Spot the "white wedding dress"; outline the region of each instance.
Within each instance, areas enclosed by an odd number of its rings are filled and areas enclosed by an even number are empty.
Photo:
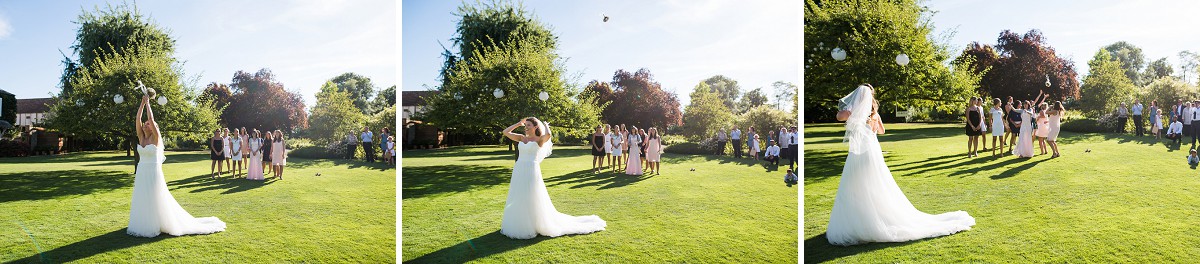
[[[540,165],[541,161],[550,154],[552,143],[548,141],[542,147],[535,142],[523,142],[518,144],[519,157],[514,166],[500,231],[503,235],[516,239],[530,239],[540,235],[551,237],[573,234],[585,234],[605,230],[606,222],[597,216],[593,215],[577,217],[560,213],[556,210],[549,196],[543,180]]]
[[[225,223],[215,217],[195,218],[181,207],[169,192],[163,175],[162,164],[165,158],[162,148],[154,144],[144,146],[138,146],[137,150],[141,158],[137,166],[130,210],[129,224],[127,230],[128,235],[143,237],[155,237],[162,233],[178,236],[196,234],[208,234],[224,231],[226,227]],[[162,142],[161,137],[158,142]]]
[[[1027,110],[1021,110],[1021,125],[1018,136],[1018,142],[1013,150],[1013,154],[1022,157],[1034,157],[1034,150],[1032,136],[1033,131],[1032,114]]]
[[[846,138],[849,142],[849,151],[842,174],[827,228],[826,237],[831,244],[844,246],[875,242],[900,242],[947,235],[968,229],[975,224],[975,219],[962,210],[936,215],[927,214],[915,208],[900,189],[885,163],[876,134],[867,124],[867,118],[871,110],[870,105],[873,99],[867,87],[863,86],[842,101],[847,105],[843,110],[851,110],[851,115],[846,122]]]

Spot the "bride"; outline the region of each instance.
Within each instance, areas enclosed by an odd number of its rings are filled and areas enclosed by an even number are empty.
[[[137,123],[135,127],[139,142],[137,150],[141,158],[137,165],[131,203],[129,223],[127,230],[128,235],[140,237],[157,237],[161,232],[176,236],[195,234],[207,234],[224,231],[227,225],[215,217],[195,218],[183,209],[169,192],[163,175],[162,164],[165,158],[163,153],[161,135],[150,108],[149,99],[154,96],[154,90],[149,90],[147,95],[143,97],[137,113]],[[148,120],[142,122],[143,110],[148,114]]]
[[[552,237],[573,234],[584,234],[604,230],[607,222],[594,215],[576,217],[559,213],[551,201],[542,178],[540,164],[543,159],[550,154],[552,146],[549,127],[537,119],[530,117],[505,129],[502,133],[510,139],[518,142],[518,158],[514,166],[500,230],[503,235],[516,239],[529,239],[541,235]],[[520,134],[512,132],[519,126],[524,126],[524,133]]]
[[[844,246],[876,242],[900,242],[946,235],[969,229],[976,221],[964,211],[958,211],[934,215],[927,214],[916,209],[901,191],[887,167],[876,135],[885,133],[876,111],[873,86],[862,84],[851,94],[841,99],[838,119],[846,121],[846,139],[849,143],[849,151],[842,174],[827,228],[826,237],[831,244]]]

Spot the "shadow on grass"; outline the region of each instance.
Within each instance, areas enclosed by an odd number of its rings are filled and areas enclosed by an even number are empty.
[[[288,168],[292,168],[303,169],[317,167],[346,166],[350,169],[361,169],[359,168],[381,171],[392,169],[396,169],[396,165],[390,165],[385,162],[369,162],[357,159],[353,160],[341,159],[310,159],[289,157],[287,161],[285,169],[285,174]]]
[[[208,191],[224,190],[221,194],[230,194],[260,188],[278,181],[278,178],[269,177],[262,181],[252,180],[245,179],[245,174],[235,178],[227,175],[218,177],[217,179],[211,179],[209,174],[202,174],[193,177],[171,181],[167,185],[173,189],[192,188],[196,188],[190,193],[196,193]]]
[[[512,239],[505,236],[498,230],[488,234],[464,241],[457,244],[410,260],[404,261],[404,263],[467,263],[482,258],[516,249],[532,245],[552,238],[541,236],[530,239]]]
[[[39,254],[34,254],[30,256],[7,263],[63,263],[75,261],[108,252],[159,241],[173,237],[165,234],[152,238],[148,238],[134,237],[126,234],[126,229],[122,228],[108,233],[87,239],[64,246]]]
[[[132,186],[133,177],[130,173],[114,171],[86,170],[61,170],[55,171],[25,172],[0,174],[0,202],[28,200],[40,200],[72,195],[84,195]]]
[[[804,259],[805,263],[822,263],[835,260],[844,257],[872,251],[892,247],[907,245],[921,240],[903,242],[885,243],[872,243],[850,246],[837,246],[829,243],[825,233],[804,240],[804,250],[805,254]]]
[[[567,174],[545,179],[547,186],[556,186],[570,184],[576,184],[570,188],[575,189],[594,186],[601,186],[596,189],[601,190],[627,186],[654,177],[651,175],[628,175],[621,173],[606,171],[599,174],[592,173],[590,169],[586,169]]]
[[[210,157],[206,154],[172,154],[168,152],[163,164],[186,163],[204,161],[211,161]],[[97,158],[93,160],[77,160],[76,162],[103,161],[107,161],[109,162],[86,164],[83,166],[129,166],[131,170],[137,165],[133,157],[129,157],[119,156],[120,159],[102,158]]]
[[[990,176],[990,178],[994,180],[998,180],[1012,177],[1016,175],[1017,173],[1022,172],[1040,163],[1050,160],[1051,159],[1042,159],[1034,161],[1029,161],[1030,158],[1018,158],[1009,161],[1021,161],[1026,163],[1016,167],[1007,170],[996,175]]]
[[[474,156],[479,155],[483,156],[502,155],[509,155],[510,158],[515,152],[506,148],[505,149],[488,151],[471,151],[479,149],[479,147],[503,147],[503,145],[484,145],[480,146],[459,146],[442,149],[435,149],[407,150],[403,151],[404,158],[427,158],[450,157]]]
[[[498,166],[458,165],[440,165],[434,166],[404,167],[404,174],[401,178],[403,199],[416,198],[440,194],[462,192],[506,183],[510,180],[511,168]]]

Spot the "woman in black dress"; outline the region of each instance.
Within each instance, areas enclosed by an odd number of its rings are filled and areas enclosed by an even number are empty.
[[[600,173],[602,166],[604,166],[603,162],[606,155],[604,143],[605,143],[605,137],[606,137],[603,133],[604,125],[599,125],[595,130],[591,140],[591,153],[593,157],[593,173]]]
[[[211,161],[210,172],[210,178],[215,179],[221,173],[223,173],[223,162],[225,158],[223,154],[224,148],[223,138],[220,132],[222,130],[218,129],[213,131],[213,136],[210,140],[210,157]]]
[[[272,151],[268,144],[274,142],[272,133],[268,132],[269,133],[265,133],[265,139],[263,143],[265,147],[262,148],[263,154],[262,158],[264,170],[267,174],[271,173],[271,167],[270,165],[272,160],[271,155]]]
[[[966,122],[965,131],[969,138],[968,145],[968,157],[978,156],[976,152],[979,144],[979,140],[982,135],[982,129],[980,125],[982,124],[982,111],[979,106],[979,100],[975,98],[971,98],[966,111]]]
[[[1019,135],[1019,131],[1021,120],[1022,106],[1023,106],[1021,101],[1012,101],[1010,98],[1010,103],[1007,116],[1009,124],[1010,132],[1010,140],[1009,149],[1006,153],[1011,153],[1011,148],[1016,145],[1016,141]]]

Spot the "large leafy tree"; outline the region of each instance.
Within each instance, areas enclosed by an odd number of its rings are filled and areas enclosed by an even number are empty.
[[[613,91],[608,106],[602,110],[604,121],[611,124],[624,124],[641,128],[655,127],[664,128],[671,126],[678,126],[681,122],[682,114],[680,110],[680,104],[675,95],[664,91],[659,83],[653,80],[653,76],[648,69],[643,68],[635,72],[630,72],[623,70],[617,70],[614,74],[611,84]]]
[[[372,113],[376,113],[380,111],[383,111],[388,108],[395,106],[396,102],[396,88],[398,88],[395,85],[379,91],[376,95],[372,101],[370,109]]]
[[[790,127],[796,125],[796,116],[784,111],[774,108],[768,106],[762,105],[750,109],[737,117],[737,125],[744,130],[752,126],[759,135],[764,144],[769,131],[777,131],[779,127]]]
[[[233,96],[226,112],[225,122],[231,127],[245,127],[249,129],[257,129],[261,131],[277,129],[289,134],[308,126],[308,117],[303,99],[299,93],[286,90],[282,83],[278,82],[270,70],[265,68],[253,73],[239,71],[234,74],[230,86]]]
[[[1084,78],[1080,93],[1082,95],[1079,102],[1081,110],[1086,114],[1096,116],[1114,111],[1121,102],[1126,102],[1131,99],[1134,94],[1135,88],[1134,84],[1126,77],[1125,72],[1120,63],[1111,57],[1108,51],[1100,49],[1089,63],[1089,74]]]
[[[931,11],[918,5],[915,0],[885,1],[824,1],[806,0],[804,47],[809,55],[805,59],[805,121],[831,121],[836,112],[837,100],[854,89],[859,83],[871,83],[876,89],[876,95],[885,114],[901,107],[926,107],[958,109],[964,105],[967,98],[975,95],[976,85],[971,82],[974,74],[968,71],[956,74],[946,62],[952,57],[948,45],[934,41],[932,22],[930,20]],[[835,49],[845,50],[847,58],[838,62],[830,54]],[[904,67],[896,63],[897,56],[905,53],[911,60]]]
[[[1196,75],[1199,68],[1200,70],[1200,53],[1184,50],[1177,54],[1180,60],[1180,72],[1178,73],[1181,80],[1188,83],[1192,83],[1192,77]]]
[[[441,92],[426,99],[430,107],[421,118],[432,124],[462,132],[494,135],[497,140],[501,139],[499,131],[525,117],[536,116],[552,125],[558,136],[583,137],[599,123],[600,110],[590,102],[594,100],[564,77],[566,70],[562,60],[555,52],[556,39],[546,26],[521,7],[509,3],[476,4],[464,4],[456,15],[461,16],[455,39],[461,50],[457,54],[449,53],[447,64],[441,71],[442,85],[436,88]],[[540,92],[547,92],[548,98],[544,101],[539,99]],[[499,89],[504,95],[498,98],[493,95]]]
[[[343,139],[346,133],[361,128],[366,118],[355,105],[350,92],[339,89],[337,85],[331,82],[327,82],[316,95],[316,104],[313,108],[309,121],[309,136],[319,144],[323,145]]]
[[[723,75],[717,75],[701,80],[709,87],[711,92],[717,93],[718,97],[722,99],[722,103],[730,110],[734,110],[738,109],[738,100],[741,93],[741,88],[736,80]]]
[[[1137,86],[1142,86],[1146,83],[1154,80],[1147,80],[1143,81],[1140,74],[1145,64],[1145,58],[1143,54],[1142,49],[1126,41],[1118,41],[1103,48],[1117,61],[1119,62],[1121,67],[1124,71],[1126,76]]]
[[[233,101],[233,95],[228,85],[214,82],[208,84],[202,93],[200,97],[212,101],[214,105],[223,110],[220,114],[221,119],[220,123],[226,125],[230,115],[228,111],[228,105]]]
[[[1187,84],[1172,76],[1167,76],[1155,80],[1144,87],[1139,97],[1147,106],[1152,101],[1157,101],[1160,107],[1173,105],[1179,99],[1187,99],[1196,98],[1200,93],[1195,86]],[[1164,116],[1169,115],[1169,110],[1164,110]]]
[[[978,93],[987,97],[1004,99],[1011,96],[1015,99],[1033,99],[1041,90],[1048,94],[1053,101],[1079,97],[1079,85],[1073,62],[1057,56],[1054,49],[1047,44],[1043,35],[1038,30],[1032,30],[1022,35],[1006,30],[1001,32],[994,47],[972,42],[955,61],[966,65],[972,72],[981,74]],[[1045,86],[1048,79],[1050,86]]]
[[[788,109],[784,106],[791,103],[791,110],[794,114],[798,114],[798,93],[799,89],[796,85],[789,82],[777,81],[772,84],[775,90],[775,96],[776,106],[783,110]]]
[[[1149,63],[1142,74],[1140,78],[1148,82],[1152,82],[1164,77],[1172,76],[1174,72],[1172,65],[1168,62],[1166,57],[1164,57]]]
[[[753,108],[767,104],[768,100],[766,94],[763,92],[761,87],[747,92],[742,96],[739,105],[739,112],[743,113]]]
[[[695,87],[690,95],[690,104],[685,108],[683,118],[683,134],[692,140],[696,141],[713,135],[722,128],[730,125],[734,117],[729,108],[724,105],[723,100],[718,93],[712,91],[706,82],[701,82]]]
[[[375,89],[370,78],[350,72],[347,72],[330,79],[324,85],[328,86],[331,85],[341,91],[347,92],[355,107],[363,114],[368,114],[372,113],[371,104],[371,100],[375,93]],[[394,102],[394,96],[392,100]]]
[[[61,81],[62,89],[55,97],[55,104],[51,105],[49,127],[81,138],[111,142],[120,142],[128,155],[132,145],[136,143],[135,116],[142,94],[136,87],[138,81],[156,90],[158,96],[166,99],[166,105],[159,105],[155,99],[152,105],[156,120],[165,139],[200,139],[217,126],[218,108],[209,100],[199,100],[199,92],[185,84],[181,65],[174,57],[174,42],[165,29],[151,22],[136,10],[124,5],[83,12],[76,22],[79,26],[72,54],[78,56],[78,61],[67,57]]]

